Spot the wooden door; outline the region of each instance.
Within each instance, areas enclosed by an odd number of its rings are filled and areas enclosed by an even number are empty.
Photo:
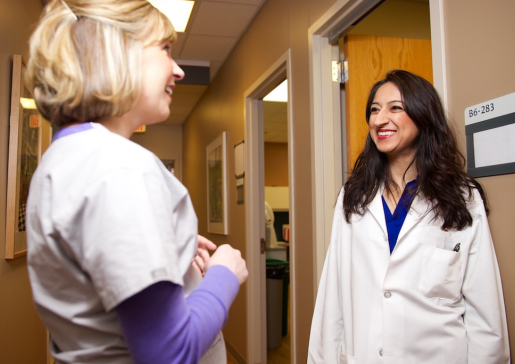
[[[374,83],[384,78],[385,74],[392,69],[403,69],[414,73],[423,77],[432,83],[432,67],[431,40],[347,34],[344,38],[343,44],[344,48],[344,53],[348,61],[348,80],[345,84],[346,120],[347,165],[350,172],[353,167],[356,159],[363,149],[368,131],[365,115],[367,98]]]

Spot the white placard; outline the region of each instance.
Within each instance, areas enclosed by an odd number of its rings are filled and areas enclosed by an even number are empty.
[[[473,134],[474,146],[474,154],[475,166],[476,168],[515,162],[515,124],[511,124],[506,126],[491,129]]]
[[[515,92],[507,95],[488,101],[469,107],[465,109],[465,125],[470,125],[479,122],[495,118],[501,116],[513,113],[515,112]]]

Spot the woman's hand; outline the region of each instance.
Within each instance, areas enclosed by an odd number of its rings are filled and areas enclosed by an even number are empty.
[[[240,285],[245,282],[248,276],[248,272],[245,260],[243,259],[239,250],[232,248],[229,244],[225,244],[218,247],[216,251],[207,263],[206,271],[210,267],[214,265],[221,265],[226,267],[233,272],[236,276]]]
[[[206,265],[210,259],[209,250],[214,251],[217,249],[217,246],[212,242],[206,238],[198,234],[198,244],[197,253],[192,261],[192,265],[203,277],[207,269]]]

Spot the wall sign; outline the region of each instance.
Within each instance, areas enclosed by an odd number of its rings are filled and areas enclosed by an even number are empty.
[[[511,173],[515,173],[515,92],[507,95],[469,107],[465,109],[465,122],[467,150],[467,157],[468,173],[474,177],[481,177]]]

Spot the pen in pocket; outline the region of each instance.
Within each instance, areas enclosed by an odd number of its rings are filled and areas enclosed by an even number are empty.
[[[453,251],[458,252],[459,252],[460,248],[460,243],[457,243],[453,249]]]

